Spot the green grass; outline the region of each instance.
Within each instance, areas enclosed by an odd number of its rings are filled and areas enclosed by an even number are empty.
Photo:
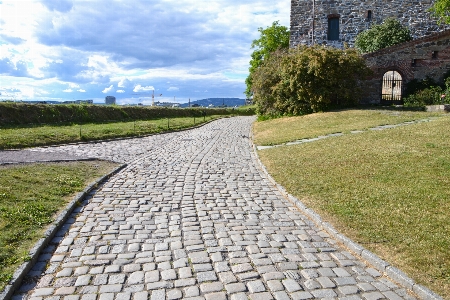
[[[259,151],[262,161],[278,183],[284,186],[288,192],[294,195],[329,221],[340,231],[400,269],[404,271],[417,282],[450,299],[450,204],[450,117],[444,117],[430,122],[417,124],[380,131],[370,131],[358,134],[351,134],[294,146],[285,146]],[[347,113],[343,113],[340,122],[348,123]],[[272,127],[272,124],[262,122],[260,126],[266,125]],[[315,131],[316,123],[310,124]],[[307,134],[309,125],[304,125]]]
[[[196,118],[191,117],[187,118],[168,118],[145,121],[122,122],[95,124],[89,124],[49,125],[27,126],[18,126],[0,127],[0,149],[7,149],[22,148],[85,141],[124,137],[129,137],[182,129],[198,125],[212,119],[220,118],[219,115]]]
[[[275,145],[302,139],[305,138],[312,138],[323,135],[340,132],[347,133],[354,130],[363,130],[380,125],[395,124],[436,116],[442,115],[442,113],[437,113],[414,111],[371,110],[346,110],[335,112],[318,113],[303,116],[275,119],[254,123],[254,142],[258,145]]]
[[[46,226],[54,220],[56,213],[64,208],[77,192],[82,191],[86,185],[112,170],[118,165],[109,162],[99,161],[91,161],[89,162],[80,162],[24,165],[6,166],[0,166],[0,292],[5,287],[17,267],[29,259],[29,251],[36,242],[41,238]]]

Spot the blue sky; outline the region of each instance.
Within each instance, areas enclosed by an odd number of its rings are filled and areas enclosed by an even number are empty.
[[[252,40],[258,38],[258,28],[269,26],[278,19],[282,25],[289,27],[290,0],[275,1],[271,0],[104,0],[0,0],[0,99],[27,100],[65,100],[92,99],[96,102],[103,102],[106,95],[115,96],[120,104],[141,102],[147,104],[151,103],[151,95],[154,91],[156,100],[178,102],[216,97],[235,97],[244,98],[245,82],[248,72]]]

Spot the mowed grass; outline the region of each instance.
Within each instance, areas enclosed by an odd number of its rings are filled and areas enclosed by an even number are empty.
[[[0,292],[4,289],[15,270],[19,265],[29,259],[29,251],[41,237],[47,225],[51,223],[59,212],[72,200],[74,195],[82,190],[96,179],[110,172],[119,165],[103,161],[89,161],[85,162],[57,163],[7,166],[0,166]]]
[[[0,128],[0,149],[7,149],[22,148],[85,141],[136,136],[181,129],[191,127],[219,117],[221,116],[207,116],[198,118],[167,118],[145,121],[118,122],[112,123],[90,124],[48,125],[22,126],[7,127]]]
[[[291,117],[275,119],[262,122],[256,122],[254,125],[254,143],[257,145],[275,145],[302,139],[305,138],[312,138],[323,135],[341,132],[346,133],[356,130],[363,130],[381,125],[390,125],[442,115],[442,113],[438,113],[415,111],[374,110],[366,109],[353,110],[348,110],[311,114],[303,116]]]
[[[329,221],[341,232],[405,272],[417,282],[450,299],[450,121],[450,117],[443,117],[431,122],[417,124],[380,131],[368,131],[363,133],[346,135],[294,146],[285,146],[259,151],[260,158],[276,181],[282,185],[292,194],[321,215],[323,219]],[[344,113],[341,122],[346,123],[348,113]],[[303,126],[308,132],[308,125]]]

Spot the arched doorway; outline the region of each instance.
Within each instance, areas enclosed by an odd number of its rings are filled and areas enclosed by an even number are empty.
[[[385,73],[383,77],[382,88],[382,92],[381,103],[385,105],[396,105],[403,104],[402,99],[402,82],[403,84],[402,76],[396,71],[391,70]]]

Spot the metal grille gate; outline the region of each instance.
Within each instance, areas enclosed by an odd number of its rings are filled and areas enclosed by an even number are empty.
[[[402,104],[402,83],[403,81],[401,75],[396,71],[389,71],[384,74],[383,78],[382,87],[382,104],[392,105],[393,104]]]

